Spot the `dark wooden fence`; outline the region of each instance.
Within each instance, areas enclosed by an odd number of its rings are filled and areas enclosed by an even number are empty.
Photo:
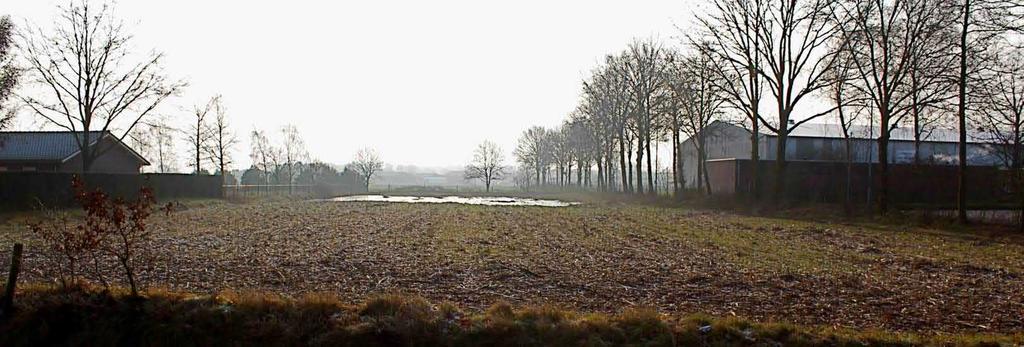
[[[957,166],[944,165],[925,165],[889,164],[890,202],[897,204],[942,207],[955,206],[958,182]],[[788,201],[837,203],[843,201],[847,190],[847,167],[845,163],[836,162],[792,161],[787,164],[785,197]],[[968,183],[970,187],[968,200],[977,205],[998,206],[1013,204],[1011,180],[1008,172],[994,167],[973,166],[968,168]],[[712,191],[716,196],[750,196],[753,179],[752,172],[754,162],[747,160],[726,159],[708,161]],[[880,181],[880,172],[878,164],[854,163],[849,176],[850,198],[855,202],[867,203],[875,198]],[[775,161],[761,161],[759,167],[761,175],[761,197],[771,197],[775,182]]]
[[[29,209],[41,206],[54,207],[74,205],[74,197],[71,187],[73,177],[77,174],[90,189],[101,189],[111,196],[129,198],[136,196],[140,188],[144,186],[151,188],[159,201],[171,199],[194,198],[223,198],[222,181],[221,176],[177,174],[87,174],[28,172],[17,172],[15,173],[0,173],[0,209],[16,210],[21,209]]]

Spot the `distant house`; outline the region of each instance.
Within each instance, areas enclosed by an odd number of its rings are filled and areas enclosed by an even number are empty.
[[[86,134],[82,132],[46,131],[44,132],[0,132],[0,172],[82,172],[82,153],[77,142]],[[138,174],[142,167],[150,164],[146,159],[109,132],[92,131],[87,134],[92,146],[100,146],[100,153],[91,166],[90,172],[103,173]]]
[[[916,155],[924,164],[953,165],[958,163],[957,145],[959,137],[955,131],[937,129],[922,136],[920,151],[915,152],[913,129],[900,127],[892,131],[887,155],[890,164],[913,164]],[[838,124],[808,123],[795,128],[790,134],[786,146],[786,158],[790,161],[846,162],[845,143],[842,128]],[[751,137],[749,130],[727,122],[715,121],[705,129],[708,160],[735,159],[750,159]],[[851,130],[851,156],[854,163],[878,163],[880,158],[877,145],[878,129],[856,124]],[[1003,164],[994,146],[979,139],[977,134],[968,134],[968,166],[997,166]],[[683,175],[686,187],[695,187],[697,176],[697,155],[693,137],[682,143]],[[759,136],[759,153],[761,161],[775,161],[778,142],[777,135],[762,132]]]

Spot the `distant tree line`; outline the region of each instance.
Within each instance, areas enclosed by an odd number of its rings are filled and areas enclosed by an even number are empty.
[[[600,190],[642,194],[654,194],[659,183],[672,184],[670,192],[678,192],[683,189],[681,177],[682,164],[680,147],[684,137],[703,136],[702,129],[722,113],[726,98],[713,82],[718,77],[713,70],[717,68],[711,55],[695,50],[687,54],[651,39],[634,41],[622,52],[607,56],[584,82],[580,104],[560,126],[554,128],[532,127],[523,132],[514,153],[521,171],[530,173],[522,182],[537,185],[578,186],[592,187]],[[673,153],[666,175],[661,175],[657,146],[668,141]],[[703,153],[703,141],[698,141],[698,150]],[[665,178],[670,182],[657,182]],[[698,185],[702,191],[706,185]]]
[[[175,114],[161,109],[171,97],[179,97],[187,85],[186,81],[171,78],[163,70],[164,54],[156,50],[142,51],[135,48],[134,38],[123,21],[113,15],[113,4],[79,0],[58,6],[52,29],[28,25],[18,31],[8,16],[0,16],[0,130],[11,126],[17,108],[22,107],[52,126],[76,133],[109,132],[151,161],[151,170],[158,172],[183,172],[223,175],[225,184],[287,185],[328,183],[345,174],[330,165],[311,159],[296,125],[286,125],[280,129],[279,143],[272,143],[269,133],[255,128],[249,135],[252,164],[239,178],[232,177],[231,171],[240,140],[232,127],[223,96],[216,95],[190,109],[183,126],[176,126]],[[367,187],[374,174],[384,166],[375,151],[362,150],[350,167],[353,173],[358,173]],[[93,161],[112,147],[96,145],[90,136],[79,136],[76,144],[83,154],[82,172],[90,172]]]

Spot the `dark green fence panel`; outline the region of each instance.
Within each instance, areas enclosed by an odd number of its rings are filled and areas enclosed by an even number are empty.
[[[0,173],[0,209],[14,210],[35,208],[40,206],[55,207],[70,206],[75,203],[71,185],[73,177],[79,175],[90,189],[101,189],[108,194],[115,197],[132,198],[136,196],[142,186],[150,187],[159,201],[188,198],[223,198],[222,181],[221,176],[177,174],[83,174],[32,172],[13,172],[11,173]]]

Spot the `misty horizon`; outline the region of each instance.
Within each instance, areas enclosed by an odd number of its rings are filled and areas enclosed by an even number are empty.
[[[510,165],[515,144],[522,131],[532,125],[555,126],[574,110],[580,98],[580,83],[605,55],[618,52],[634,38],[655,37],[674,42],[678,32],[676,25],[690,22],[690,14],[685,2],[668,0],[631,4],[600,2],[490,4],[456,1],[423,3],[405,2],[347,4],[251,2],[208,3],[189,1],[166,4],[126,1],[114,4],[113,15],[124,20],[138,50],[155,50],[165,54],[163,65],[169,77],[183,79],[190,84],[154,114],[171,118],[177,127],[186,128],[192,107],[221,94],[233,127],[241,142],[234,152],[236,170],[250,166],[248,133],[256,128],[265,131],[276,141],[282,126],[293,123],[304,138],[312,159],[343,166],[360,147],[377,148],[386,163],[438,168],[463,167],[472,157],[473,148],[484,139],[500,144]],[[19,26],[51,27],[61,1],[9,0],[3,11]],[[55,129],[27,109],[21,109],[13,130]],[[177,144],[177,151],[188,154],[184,144]],[[184,158],[178,171],[189,171]],[[189,18],[184,27],[179,18]],[[269,76],[251,77],[273,71]]]

